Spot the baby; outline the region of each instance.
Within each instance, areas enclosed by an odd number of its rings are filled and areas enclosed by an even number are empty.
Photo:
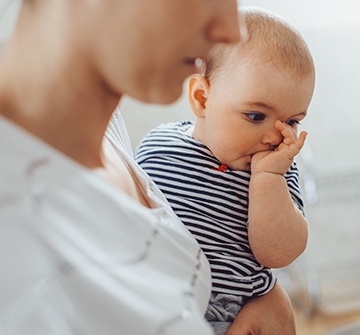
[[[191,108],[196,117],[196,122],[186,121],[163,125],[151,131],[139,146],[136,159],[162,190],[178,216],[196,238],[204,251],[211,265],[213,289],[206,317],[217,334],[224,334],[234,320],[241,318],[241,309],[248,300],[276,291],[278,285],[270,268],[284,267],[294,261],[304,250],[307,244],[308,230],[300,191],[298,171],[294,158],[305,144],[306,132],[297,133],[298,124],[305,118],[314,90],[315,72],[311,54],[302,36],[292,27],[277,15],[258,8],[243,8],[240,14],[246,23],[247,39],[236,45],[221,45],[215,48],[204,64],[202,74],[193,75],[189,80],[188,97]],[[284,297],[273,293],[274,305],[279,304]],[[286,334],[295,333],[294,325],[289,325]]]

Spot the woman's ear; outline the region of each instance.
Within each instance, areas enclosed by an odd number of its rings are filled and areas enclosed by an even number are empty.
[[[188,84],[188,99],[192,110],[195,115],[200,118],[204,117],[204,113],[206,108],[207,97],[210,87],[208,81],[204,77],[199,74],[195,74],[190,77]]]

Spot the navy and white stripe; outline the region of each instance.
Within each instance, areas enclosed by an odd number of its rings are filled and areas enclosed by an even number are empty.
[[[240,295],[247,297],[262,295],[269,291],[274,285],[276,281],[270,270],[257,262],[252,253],[249,244],[247,231],[248,211],[248,189],[251,175],[249,171],[235,171],[229,170],[224,173],[217,170],[221,163],[212,154],[208,148],[188,135],[185,131],[194,123],[187,121],[159,126],[152,130],[144,139],[137,150],[136,159],[143,169],[152,177],[164,194],[177,215],[196,238],[204,251],[211,265],[213,285],[213,292]],[[298,172],[295,162],[285,176],[293,200],[299,209],[303,210],[303,203],[301,197],[298,176]]]

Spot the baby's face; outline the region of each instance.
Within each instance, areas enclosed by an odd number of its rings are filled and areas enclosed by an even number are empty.
[[[314,79],[312,75],[307,78],[299,79],[287,70],[280,71],[269,65],[251,63],[237,65],[238,67],[229,71],[228,75],[212,82],[207,97],[205,116],[201,133],[198,137],[213,153],[221,162],[237,170],[250,170],[251,156],[260,151],[269,150],[274,148],[281,143],[283,138],[279,130],[275,128],[275,121],[280,120],[297,130],[298,125],[305,116],[312,97],[314,86]]]

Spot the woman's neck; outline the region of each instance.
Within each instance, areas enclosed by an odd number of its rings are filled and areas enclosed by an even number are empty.
[[[79,163],[90,168],[102,166],[100,155],[102,140],[112,114],[120,100],[121,95],[113,92],[105,86],[101,80],[85,66],[73,66],[77,59],[67,61],[58,57],[50,57],[42,60],[33,48],[26,56],[17,53],[17,50],[25,50],[14,45],[10,45],[5,48],[0,64],[0,114],[22,127]]]

